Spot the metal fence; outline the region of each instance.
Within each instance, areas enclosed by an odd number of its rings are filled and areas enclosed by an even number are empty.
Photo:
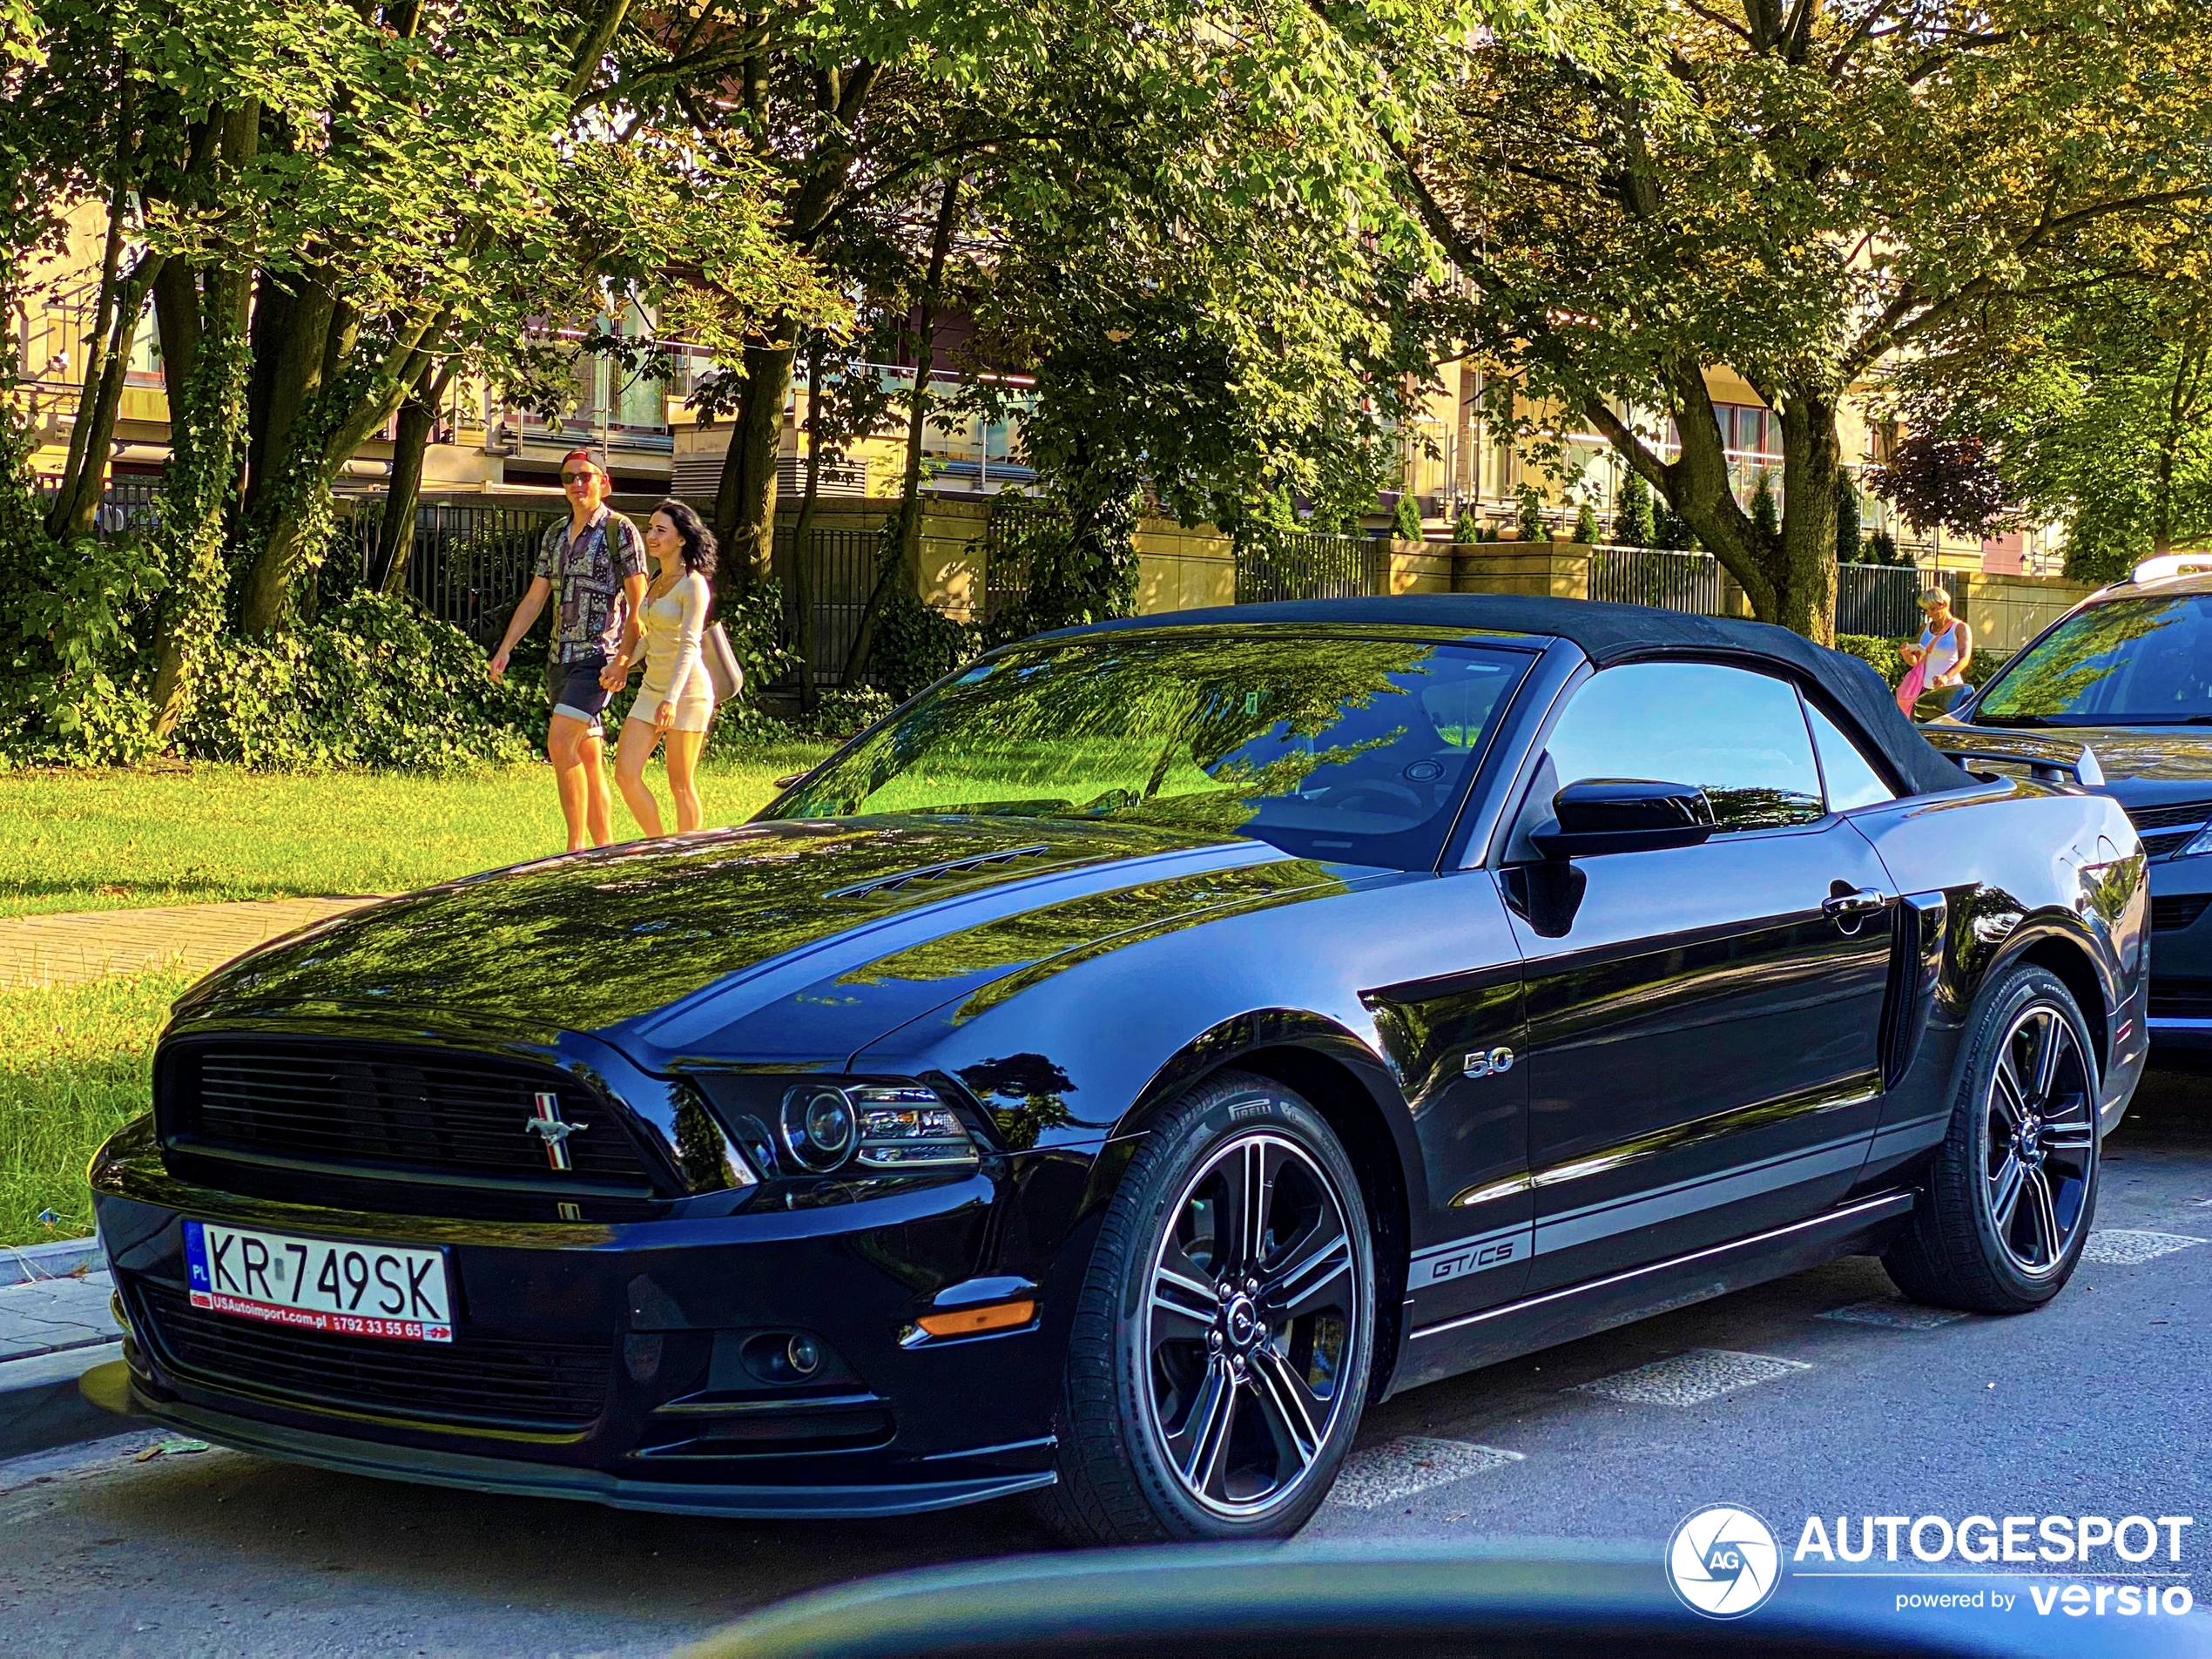
[[[1020,495],[1007,494],[993,498],[984,539],[984,620],[987,626],[1026,596],[1031,578],[1032,556],[1039,538],[1065,523],[1064,514],[1049,503]]]
[[[813,615],[815,681],[818,685],[838,684],[878,572],[882,537],[879,530],[841,528],[810,529],[801,556]],[[793,567],[795,528],[778,527],[776,548],[777,568],[790,573]],[[786,603],[795,603],[795,596],[787,582]]]
[[[149,530],[159,523],[154,504],[161,484],[158,478],[138,475],[124,475],[111,478],[104,489],[101,503],[94,514],[94,534],[102,541],[125,533]],[[58,490],[62,479],[57,475],[40,475],[36,482],[42,495],[50,498]]]
[[[1388,544],[1376,540],[1319,533],[1260,530],[1239,538],[1235,553],[1236,603],[1240,604],[1282,600],[1381,596],[1388,593]]]
[[[1708,616],[1725,615],[1727,608],[1723,572],[1716,556],[1704,553],[1615,547],[1594,549],[1589,555],[1588,596],[1591,599],[1657,607]]]
[[[1910,566],[1883,566],[1839,564],[1835,621],[1837,633],[1866,635],[1892,639],[1916,637],[1923,623],[1917,602],[1925,580],[1921,572]]]
[[[407,591],[431,614],[460,627],[485,646],[496,644],[514,607],[528,585],[544,531],[562,517],[561,512],[470,503],[452,505],[424,503],[415,509],[415,541],[408,568]],[[346,521],[361,580],[373,580],[384,568],[378,549],[383,523],[382,502],[357,502]]]

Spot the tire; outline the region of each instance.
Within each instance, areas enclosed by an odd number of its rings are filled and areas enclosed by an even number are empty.
[[[2086,1021],[2064,983],[2046,969],[2022,964],[2004,974],[1985,995],[1973,1028],[1949,1129],[1929,1169],[1925,1199],[1884,1258],[1890,1277],[1908,1298],[1978,1313],[2008,1314],[2032,1311],[2054,1298],[2074,1273],[2094,1217],[2101,1158],[2096,1056]]]
[[[1087,1545],[1197,1540],[1266,1540],[1293,1534],[1322,1503],[1353,1440],[1365,1402],[1375,1328],[1372,1236],[1358,1177],[1337,1137],[1312,1107],[1278,1083],[1250,1074],[1222,1073],[1197,1086],[1163,1114],[1136,1150],[1106,1211],[1075,1316],[1058,1422],[1057,1484],[1038,1495],[1039,1518],[1066,1542]],[[1238,1195],[1262,1194],[1256,1231]],[[1216,1222],[1233,1212],[1249,1218],[1229,1232]]]

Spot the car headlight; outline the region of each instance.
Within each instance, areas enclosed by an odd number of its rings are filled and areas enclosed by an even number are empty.
[[[2175,858],[2199,855],[2212,852],[2212,824],[2209,824],[2171,855]]]
[[[816,1078],[770,1083],[770,1079],[700,1073],[693,1079],[711,1098],[734,1139],[769,1171],[793,1175],[932,1173],[974,1169],[980,1164],[982,1148],[968,1116],[933,1089],[921,1083]]]

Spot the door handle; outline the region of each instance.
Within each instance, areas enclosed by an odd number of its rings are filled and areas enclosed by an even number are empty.
[[[1883,913],[1890,902],[1889,896],[1876,890],[1860,888],[1836,894],[1824,901],[1821,907],[1824,915],[1846,934],[1855,934],[1866,918]]]

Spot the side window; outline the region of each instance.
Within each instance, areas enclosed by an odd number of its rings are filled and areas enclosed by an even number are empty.
[[[1600,671],[1579,689],[1551,733],[1545,758],[1513,836],[1512,856],[1530,856],[1525,833],[1549,819],[1552,796],[1568,783],[1595,779],[1638,779],[1696,785],[1705,791],[1722,833],[1774,827],[1816,820],[1825,814],[1820,777],[1797,691],[1784,681],[1730,667],[1697,663],[1630,664]]]
[[[1869,763],[1853,742],[1809,700],[1805,705],[1825,784],[1829,810],[1838,812],[1896,799],[1896,793]]]

